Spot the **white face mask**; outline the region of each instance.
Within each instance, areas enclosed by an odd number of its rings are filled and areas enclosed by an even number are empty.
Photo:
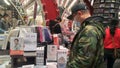
[[[77,21],[74,21],[74,22],[78,28],[79,27],[81,26],[81,23]]]

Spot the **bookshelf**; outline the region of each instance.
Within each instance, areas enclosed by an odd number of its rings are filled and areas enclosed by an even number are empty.
[[[120,0],[95,0],[93,4],[94,11],[93,12],[93,16],[103,16],[105,19],[104,23],[106,27],[107,24],[108,26],[109,21],[111,18],[115,18],[119,19],[119,15],[118,14],[120,10],[119,11],[120,7]]]

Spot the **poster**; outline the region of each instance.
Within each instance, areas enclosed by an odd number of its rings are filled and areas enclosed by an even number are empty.
[[[37,34],[35,33],[25,33],[24,42],[24,47],[25,45],[24,50],[25,51],[36,51],[37,47]]]
[[[24,41],[23,38],[17,37],[11,37],[10,42],[10,55],[23,55],[24,51],[23,52],[24,47],[24,43],[23,45]]]

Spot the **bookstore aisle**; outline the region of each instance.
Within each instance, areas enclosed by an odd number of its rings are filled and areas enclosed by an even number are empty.
[[[120,12],[116,10],[120,9],[120,0],[2,0],[4,1],[0,1],[0,68],[66,68],[67,61],[69,53],[69,49],[71,45],[71,43],[75,35],[79,29],[80,25],[81,24],[69,18],[68,20],[68,17],[71,13],[71,11],[70,11],[72,7],[73,6],[78,3],[86,3],[87,6],[93,9],[90,9],[91,15],[98,16],[104,16],[105,20],[104,24],[108,27],[109,23],[106,23],[112,18],[119,18],[120,20]],[[62,32],[63,35],[59,34],[53,34],[51,33],[49,28],[49,24],[52,20],[53,22],[57,21],[55,19],[59,17],[63,18],[60,24]],[[114,68],[119,68],[120,66],[120,61],[119,59],[115,61]],[[106,68],[106,64],[105,62],[102,68]],[[5,23],[7,24],[2,24]]]

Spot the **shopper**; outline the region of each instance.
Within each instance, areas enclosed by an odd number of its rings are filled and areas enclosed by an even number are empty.
[[[10,28],[10,21],[9,23],[10,16],[9,15],[5,13],[2,18],[0,22],[0,26],[1,30],[6,31]]]
[[[59,17],[58,16],[55,20],[51,20],[49,24],[50,32],[53,34],[57,34],[62,33],[60,24],[59,23],[61,22],[61,18]]]
[[[105,31],[106,33],[104,41],[104,46],[105,50],[104,48],[105,52],[104,50],[105,54],[105,60],[107,60],[107,68],[113,68],[113,64],[114,64],[116,57],[115,59],[114,50],[116,48],[120,48],[120,28],[118,28],[118,23],[120,22],[116,19],[112,19],[110,23],[110,27],[107,27]]]
[[[70,51],[69,59],[67,63],[67,68],[100,68],[101,64],[103,63],[104,57],[104,52],[103,48],[104,50],[103,42],[104,32],[104,28],[102,24],[100,23],[102,23],[104,18],[99,16],[97,16],[91,17],[91,16],[88,9],[87,8],[85,4],[75,4],[77,5],[73,6],[71,10],[72,10],[72,15],[71,15],[74,19],[76,21],[81,23],[81,25],[80,29],[74,38],[71,46]]]

